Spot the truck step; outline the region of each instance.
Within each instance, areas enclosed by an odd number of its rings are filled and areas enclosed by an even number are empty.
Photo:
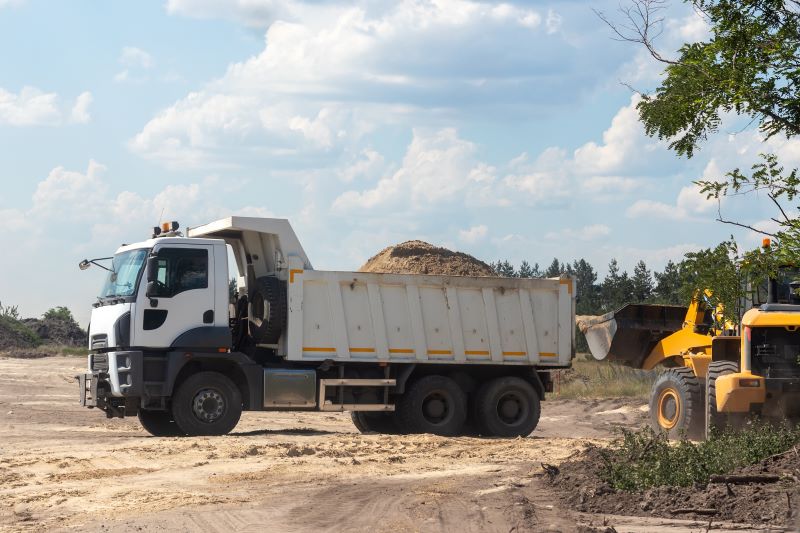
[[[321,379],[319,383],[319,405],[321,411],[383,411],[390,412],[395,410],[395,405],[386,403],[376,404],[361,404],[335,403],[330,400],[325,400],[326,392],[326,387],[362,386],[369,387],[381,387],[385,388],[389,387],[396,386],[396,379],[377,379],[345,378],[343,379]]]

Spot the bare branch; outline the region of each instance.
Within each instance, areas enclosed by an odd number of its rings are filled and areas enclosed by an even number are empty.
[[[665,9],[665,0],[632,0],[631,6],[618,8],[620,12],[628,22],[620,24],[614,23],[603,13],[593,8],[593,12],[615,33],[619,40],[641,44],[646,48],[652,57],[660,62],[673,65],[679,64],[679,62],[666,58],[655,48],[654,41],[663,33],[663,17],[659,16],[659,12]]]
[[[783,216],[786,222],[790,222],[790,220],[786,213],[775,197],[770,193],[766,194],[778,208]]]
[[[719,222],[732,225],[743,228],[748,229],[754,232],[768,236],[773,238],[777,238],[776,234],[771,233],[757,229],[752,226],[740,223],[733,221],[723,219],[721,213],[721,205],[718,201],[718,216],[716,220]]]

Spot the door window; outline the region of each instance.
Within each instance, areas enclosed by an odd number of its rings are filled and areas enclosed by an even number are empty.
[[[158,251],[158,268],[156,276],[157,291],[154,296],[165,297],[171,297],[183,292],[195,289],[204,289],[208,287],[208,250],[180,248],[163,248]]]

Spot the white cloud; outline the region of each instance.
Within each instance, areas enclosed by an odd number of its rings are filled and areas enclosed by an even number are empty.
[[[502,199],[496,197],[491,187],[495,182],[494,169],[477,161],[475,157],[475,145],[458,137],[456,130],[450,128],[433,132],[415,131],[400,168],[393,175],[383,178],[372,188],[360,192],[353,190],[343,193],[334,201],[333,209],[340,212],[365,209],[386,208],[419,210],[442,204],[485,205],[503,203]]]
[[[577,229],[566,228],[562,230],[554,232],[550,232],[545,235],[545,239],[562,241],[566,240],[595,241],[611,234],[611,230],[606,224],[590,224]]]
[[[58,95],[54,93],[46,93],[36,88],[27,86],[22,88],[18,94],[12,93],[0,87],[0,124],[7,124],[13,126],[57,125],[61,118],[61,113],[58,107]]]
[[[465,230],[459,230],[459,240],[468,244],[474,244],[485,239],[488,234],[488,230],[487,226],[482,224],[477,226],[473,226]]]
[[[546,29],[548,34],[552,34],[558,32],[560,29],[563,21],[561,15],[549,8],[547,15],[546,22],[545,21]]]
[[[152,56],[147,52],[139,48],[131,46],[125,46],[122,50],[119,59],[120,64],[126,67],[136,67],[146,69],[151,68],[154,63]]]
[[[267,26],[264,51],[249,59],[229,66],[227,73],[154,116],[128,144],[135,153],[173,165],[206,165],[237,160],[230,146],[307,160],[319,155],[342,153],[379,125],[408,127],[424,124],[437,128],[453,124],[449,117],[460,112],[460,101],[470,101],[471,111],[513,107],[516,116],[542,105],[552,110],[554,93],[566,106],[576,88],[557,72],[574,70],[582,76],[599,67],[574,48],[555,45],[555,36],[561,16],[551,11],[545,23],[539,11],[510,4],[459,0],[428,2],[405,0],[361,7],[343,2],[315,3],[242,0],[227,5],[207,0],[171,0],[166,4],[169,13],[256,21]]]
[[[27,1],[25,0],[0,0],[0,9],[7,7],[15,7],[23,4]]]
[[[71,121],[75,123],[79,123],[83,124],[87,123],[91,120],[91,116],[89,112],[89,107],[93,100],[92,92],[85,91],[77,97],[71,111]]]
[[[717,199],[707,199],[705,194],[700,192],[700,187],[693,184],[681,188],[678,194],[674,205],[652,200],[639,200],[633,203],[626,211],[627,216],[631,218],[640,218],[684,220],[694,219],[708,214],[718,207]]]
[[[361,151],[361,157],[357,160],[339,171],[338,173],[342,181],[349,183],[361,177],[368,179],[379,177],[385,166],[385,162],[384,157],[373,149],[368,148]]]
[[[643,184],[641,179],[617,176],[592,176],[581,181],[580,185],[583,191],[592,194],[611,194],[615,195],[629,193],[641,188]]]

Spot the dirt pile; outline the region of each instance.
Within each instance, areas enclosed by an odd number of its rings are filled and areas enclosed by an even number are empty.
[[[57,317],[18,319],[7,316],[0,316],[0,350],[26,350],[36,348],[44,344],[74,346],[84,346],[87,341],[87,334],[74,319]]]
[[[460,252],[455,252],[445,248],[432,245],[423,241],[413,240],[388,247],[369,259],[358,271],[363,272],[407,274],[450,275],[480,277],[493,276],[497,275],[491,266],[468,254]]]
[[[616,490],[600,479],[597,474],[602,468],[605,462],[600,448],[590,446],[579,458],[565,463],[551,473],[551,482],[566,505],[577,511],[607,514],[729,521],[762,525],[798,527],[800,521],[800,448],[796,447],[782,454],[767,459],[757,464],[735,470],[727,476],[752,476],[750,483],[711,483],[689,487],[659,487],[637,492]],[[780,480],[766,483],[752,481],[758,479],[765,480],[764,475],[777,476]]]

